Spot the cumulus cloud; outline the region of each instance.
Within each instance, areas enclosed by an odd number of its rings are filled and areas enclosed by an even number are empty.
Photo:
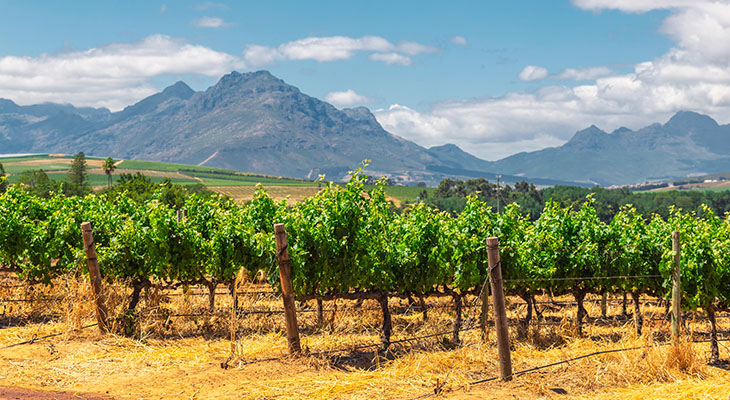
[[[363,52],[370,53],[370,59],[391,64],[406,65],[411,64],[411,57],[419,54],[436,52],[439,48],[409,41],[404,41],[394,44],[384,38],[376,36],[364,36],[360,38],[353,38],[342,36],[332,36],[330,37],[311,37],[285,43],[275,47],[256,45],[248,45],[244,52],[244,61],[253,66],[259,66],[268,65],[278,61],[289,60],[314,60],[320,62],[328,62],[352,58],[358,53]]]
[[[411,58],[398,53],[374,53],[369,56],[369,60],[381,62],[392,65],[397,65],[406,66],[410,65],[412,61]]]
[[[225,22],[222,18],[216,17],[212,17],[204,16],[193,21],[193,25],[200,28],[220,28],[230,26],[230,23]]]
[[[532,81],[544,79],[548,76],[548,70],[545,68],[540,66],[528,65],[520,72],[518,76],[520,80],[525,81]]]
[[[596,11],[601,11],[605,9],[610,9],[634,13],[642,13],[657,9],[668,9],[689,7],[693,7],[701,3],[708,3],[708,1],[696,0],[572,0],[573,4],[584,9]]]
[[[600,77],[610,75],[614,72],[610,68],[606,67],[580,67],[578,68],[568,68],[564,70],[559,74],[556,75],[555,78],[565,80],[573,80],[577,81],[588,80],[593,80]]]
[[[150,78],[167,74],[199,74],[216,77],[243,66],[242,62],[234,56],[163,35],[154,35],[134,43],[118,43],[91,49],[51,55],[45,54],[36,57],[0,56],[0,97],[12,99],[20,104],[34,104],[44,102],[71,103],[78,106],[103,106],[117,110],[157,91],[151,83]]]
[[[466,150],[488,159],[497,159],[517,152],[534,150],[547,146],[560,144],[572,137],[575,131],[594,124],[608,131],[624,126],[637,129],[653,122],[663,122],[679,110],[691,110],[708,114],[723,123],[730,122],[730,2],[713,0],[573,0],[574,4],[583,9],[598,12],[608,9],[632,13],[642,13],[657,9],[670,10],[663,22],[659,31],[675,41],[675,46],[662,56],[637,63],[631,72],[619,74],[607,67],[584,67],[568,68],[551,76],[544,67],[526,66],[518,76],[523,81],[546,79],[581,82],[574,85],[546,85],[529,93],[509,93],[503,96],[435,104],[428,110],[418,111],[399,105],[375,111],[376,117],[391,132],[426,145],[434,145],[452,142],[460,145]]]
[[[325,96],[325,100],[329,103],[337,107],[348,107],[370,103],[371,99],[365,96],[359,94],[352,89],[348,89],[348,90],[340,92],[330,92]]]
[[[465,37],[457,35],[450,37],[450,39],[451,43],[461,46],[465,46],[467,45],[467,41]]]

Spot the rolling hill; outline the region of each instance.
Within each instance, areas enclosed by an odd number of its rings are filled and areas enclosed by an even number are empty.
[[[112,113],[105,109],[76,108],[69,105],[46,104],[34,106],[19,106],[8,100],[0,101],[0,153],[27,152],[50,153],[74,153],[81,151],[93,155],[107,155],[115,158],[149,160],[208,166],[262,174],[312,179],[323,173],[330,179],[342,180],[364,160],[371,160],[366,173],[377,176],[387,175],[397,182],[409,184],[424,182],[434,186],[444,177],[468,179],[477,176],[494,177],[494,172],[487,169],[492,164],[468,154],[452,145],[428,149],[385,131],[369,110],[363,107],[340,110],[325,102],[305,94],[266,71],[248,73],[233,72],[222,77],[217,84],[201,92],[195,92],[183,82],[178,82],[162,91],[118,112]],[[538,184],[549,185],[569,182],[543,179]]]

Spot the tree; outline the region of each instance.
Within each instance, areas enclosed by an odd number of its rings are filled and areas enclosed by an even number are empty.
[[[60,185],[56,182],[50,179],[46,173],[42,170],[27,170],[22,173],[19,178],[19,182],[25,186],[29,191],[31,193],[36,196],[46,198],[50,197],[53,192],[60,192]]]
[[[8,185],[7,181],[7,177],[3,166],[1,162],[0,164],[0,193],[4,192]]]
[[[102,168],[108,178],[108,188],[111,188],[112,182],[112,173],[116,168],[116,161],[110,157],[108,157],[103,163]]]
[[[87,185],[87,167],[86,158],[83,152],[79,152],[79,153],[75,155],[68,176],[71,183],[76,185],[82,187]]]

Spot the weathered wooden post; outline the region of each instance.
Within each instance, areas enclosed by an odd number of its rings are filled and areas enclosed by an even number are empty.
[[[672,292],[672,323],[671,327],[672,337],[678,338],[680,333],[681,317],[681,277],[680,258],[681,252],[680,233],[677,231],[672,231],[672,248],[674,255],[674,270],[672,276],[673,285]]]
[[[284,224],[275,224],[275,236],[277,252],[277,256],[279,264],[279,271],[287,331],[288,347],[291,354],[297,354],[301,353],[300,341],[299,337],[293,289],[291,278],[291,262],[289,256],[287,244],[287,235]]]
[[[499,369],[502,380],[512,380],[512,375],[511,357],[509,343],[508,320],[507,320],[502,276],[501,269],[499,243],[497,237],[487,238],[487,244],[489,267],[495,322],[495,327],[497,338],[499,361]]]
[[[106,322],[107,312],[102,291],[102,282],[97,257],[91,224],[88,222],[83,222],[81,225],[82,236],[86,255],[92,291],[94,296],[96,317],[99,329],[102,334],[107,333],[108,329]]]

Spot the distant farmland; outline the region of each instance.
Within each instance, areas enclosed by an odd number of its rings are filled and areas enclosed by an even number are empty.
[[[306,180],[274,176],[252,174],[231,170],[211,167],[159,162],[134,160],[120,160],[113,174],[115,181],[121,173],[129,174],[142,173],[157,184],[168,178],[173,183],[182,185],[203,184],[212,190],[229,196],[237,201],[251,200],[257,183],[264,185],[272,199],[281,200],[289,197],[290,202],[296,202],[315,194],[323,184]],[[16,183],[23,172],[31,170],[44,170],[52,180],[65,180],[73,158],[73,155],[43,154],[36,155],[0,157],[0,161],[3,165],[11,183]],[[87,157],[88,173],[88,181],[96,191],[106,187],[107,178],[101,167],[104,158]],[[387,193],[394,202],[413,201],[425,188],[398,186],[387,187]],[[433,188],[426,188],[431,195]]]

